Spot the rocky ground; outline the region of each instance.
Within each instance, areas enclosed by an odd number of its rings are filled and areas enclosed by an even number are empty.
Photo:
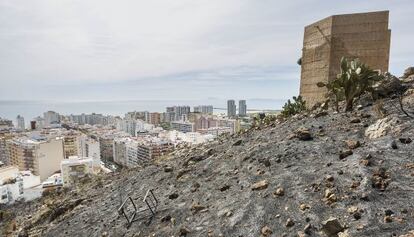
[[[96,178],[74,190],[66,190],[45,197],[38,201],[12,207],[8,210],[11,217],[2,224],[4,235],[17,236],[222,236],[238,237],[269,236],[414,236],[414,141],[414,121],[399,110],[397,98],[387,98],[381,103],[367,104],[350,113],[325,112],[320,110],[300,115],[285,121],[279,121],[253,129],[245,133],[221,138],[211,143],[181,149],[145,168],[129,170]],[[160,202],[156,216],[149,224],[143,219],[133,223],[130,228],[126,228],[126,219],[117,212],[122,199],[129,195],[135,199],[143,195],[152,187]],[[413,88],[405,93],[404,103],[414,109],[414,92]]]

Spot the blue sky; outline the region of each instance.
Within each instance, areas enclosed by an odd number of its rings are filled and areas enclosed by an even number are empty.
[[[315,0],[302,1],[252,0],[130,0],[107,1],[103,0],[1,0],[0,5],[0,100],[37,100],[78,101],[89,100],[197,100],[211,98],[252,98],[285,99],[298,94],[299,87],[300,69],[296,62],[301,53],[304,26],[322,18],[335,14],[385,10],[390,10],[390,25],[392,36],[390,71],[400,76],[405,68],[414,64],[414,36],[412,32],[414,0],[363,0],[337,1]]]

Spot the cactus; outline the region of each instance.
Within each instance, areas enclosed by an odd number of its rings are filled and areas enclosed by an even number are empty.
[[[283,109],[281,112],[282,116],[287,117],[289,117],[304,111],[306,110],[306,103],[302,98],[301,96],[295,97],[297,96],[293,96],[293,104],[290,99],[287,101],[283,107]]]
[[[339,101],[345,100],[345,111],[351,111],[353,107],[354,100],[365,92],[372,92],[374,83],[384,78],[377,72],[371,69],[357,59],[350,61],[343,57],[341,60],[341,71],[335,79],[326,83],[321,82],[317,83],[317,87],[326,87],[328,90],[328,97],[334,97],[337,110]]]

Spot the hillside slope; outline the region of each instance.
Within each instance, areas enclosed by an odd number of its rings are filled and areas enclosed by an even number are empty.
[[[12,208],[16,216],[14,232],[9,235],[32,236],[234,236],[325,236],[331,230],[331,236],[346,236],[400,236],[414,230],[414,144],[414,122],[395,107],[397,99],[386,99],[383,105],[388,114],[383,118],[379,118],[374,111],[376,107],[368,105],[352,113],[323,113],[303,115],[241,134],[223,138],[208,144],[178,150],[168,157],[142,169],[129,170],[95,179],[76,190],[44,198],[40,201]],[[154,219],[147,225],[144,220],[133,223],[130,228],[126,228],[126,220],[116,212],[121,202],[119,195],[135,197],[144,195],[148,188],[153,188],[160,201],[159,211]],[[406,101],[414,108],[413,94],[406,96]],[[323,222],[331,218],[339,221]]]

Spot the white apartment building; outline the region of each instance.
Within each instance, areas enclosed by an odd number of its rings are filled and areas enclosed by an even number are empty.
[[[50,137],[34,136],[30,138],[26,137],[14,138],[6,142],[7,150],[9,154],[9,161],[11,165],[16,166],[22,171],[30,170],[35,175],[39,176],[42,181],[60,169],[60,162],[64,159],[63,142],[63,137]]]
[[[37,122],[36,123],[36,129],[40,129],[44,128],[45,124],[45,120],[41,117],[39,116],[35,118],[33,118],[33,121]]]
[[[133,135],[138,136],[140,134],[144,134],[149,132],[153,130],[155,127],[155,125],[147,123],[141,120],[137,120],[136,123],[135,134]]]
[[[106,161],[113,161],[113,146],[115,135],[116,134],[100,134],[99,137],[100,152],[100,156],[101,160]]]
[[[0,118],[0,130],[7,130],[13,128],[13,122],[10,120]]]
[[[135,136],[136,132],[137,121],[136,120],[122,119],[120,120],[118,120],[117,123],[116,128],[117,130],[125,132],[131,135],[131,136]]]
[[[191,111],[190,106],[171,106],[173,107],[168,107],[166,108],[166,112],[172,114],[170,115],[174,114],[174,118],[170,121],[178,121],[182,119],[183,115],[188,115]]]
[[[77,183],[83,178],[90,174],[94,174],[94,160],[91,158],[80,157],[74,156],[72,156],[67,159],[61,161],[61,173],[62,181],[64,186],[71,186]]]
[[[151,161],[156,158],[167,154],[173,150],[173,144],[166,140],[154,137],[146,136],[148,137],[144,137],[136,139],[132,139],[126,142],[126,149],[127,167],[134,167],[139,165],[143,165]]]
[[[126,144],[132,139],[128,138],[115,138],[113,144],[113,154],[114,162],[123,166],[127,166],[127,151]]]
[[[143,163],[139,162],[138,161],[138,141],[134,140],[130,139],[132,140],[127,141],[125,145],[126,145],[126,166],[129,167],[134,167]]]
[[[212,127],[207,129],[207,134],[212,134],[210,135],[218,136],[222,134],[227,133],[231,134],[233,133],[233,129],[229,127]]]
[[[88,157],[93,159],[95,165],[99,165],[101,161],[100,146],[99,141],[96,140],[90,137],[85,136],[87,135],[82,135],[80,139],[80,146],[81,148],[79,154],[80,157]]]
[[[13,138],[16,134],[8,130],[0,130],[0,163],[7,165],[9,165],[9,155],[7,149],[7,141]],[[1,167],[1,164],[0,165]]]
[[[149,139],[145,140],[138,145],[138,149],[137,158],[138,162],[140,162],[145,163],[167,154],[173,150],[173,145],[168,141],[160,139],[154,138],[153,139]]]
[[[17,167],[13,166],[10,166],[6,167],[0,168],[0,204],[10,204],[17,200],[18,200],[23,197],[23,180],[19,173],[19,169]]]
[[[175,120],[175,112],[171,111],[167,112],[165,112],[160,115],[161,122],[165,122],[170,123],[170,122]]]
[[[171,129],[186,133],[189,132],[194,132],[195,130],[195,128],[194,123],[193,123],[186,121],[174,121],[172,122],[171,123]]]
[[[239,131],[240,127],[240,125],[239,120],[233,119],[218,119],[217,122],[217,127],[227,127],[231,128],[231,134],[232,134]]]
[[[70,131],[66,131],[62,133],[63,138],[64,148],[65,158],[67,159],[71,156],[77,156],[81,155],[81,148],[82,150],[81,144],[81,140],[84,135],[77,131],[71,130]]]
[[[44,113],[44,124],[45,126],[49,126],[51,125],[60,123],[60,115],[57,113],[53,111],[48,111]]]
[[[148,119],[149,113],[148,111],[135,111],[131,112],[127,112],[125,115],[125,119],[128,120],[141,120],[146,121]]]
[[[187,143],[194,144],[199,144],[204,143],[208,141],[210,141],[214,139],[214,136],[209,134],[202,134],[198,132],[189,132],[187,133],[179,133],[178,136],[183,141]]]
[[[198,105],[200,106],[195,106],[194,108],[194,112],[199,113],[205,114],[209,114],[212,115],[213,113],[213,106],[211,105]]]

